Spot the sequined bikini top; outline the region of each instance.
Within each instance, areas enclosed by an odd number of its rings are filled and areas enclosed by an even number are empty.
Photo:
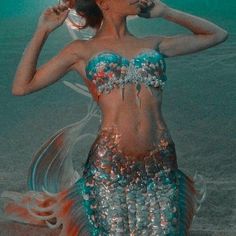
[[[145,84],[145,87],[152,93],[150,86],[163,90],[165,83],[167,79],[166,74],[166,67],[165,58],[167,56],[159,52],[159,49],[143,48],[142,47],[142,51],[135,55],[133,58],[129,59],[113,51],[108,50],[100,52],[94,55],[89,59],[87,64],[85,68],[87,78],[95,84],[98,95],[98,97],[102,94],[107,94],[111,92],[113,88],[120,88],[122,97],[124,100],[124,95],[125,85],[133,83],[136,84],[136,101],[141,105],[139,94],[141,90],[141,84]]]

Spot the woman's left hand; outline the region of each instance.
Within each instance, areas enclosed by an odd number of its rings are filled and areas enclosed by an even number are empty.
[[[146,18],[151,18],[162,17],[162,16],[168,8],[168,6],[160,1],[161,0],[140,0],[139,4],[141,9],[141,11],[138,15],[138,16]]]

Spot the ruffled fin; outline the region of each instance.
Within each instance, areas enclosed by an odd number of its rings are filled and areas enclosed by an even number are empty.
[[[76,143],[80,141],[87,136],[91,136],[96,137],[96,135],[91,134],[84,131],[85,126],[93,116],[98,116],[96,112],[96,106],[92,100],[86,116],[81,120],[65,127],[60,130],[55,134],[49,138],[47,142],[40,147],[33,157],[29,170],[27,183],[30,190],[38,191],[42,191],[43,187],[48,191],[54,193],[58,192],[68,187],[69,181],[74,177],[76,173],[73,168],[72,159],[70,153],[73,147]]]
[[[197,192],[195,197],[196,201],[196,214],[198,213],[200,209],[202,204],[205,200],[207,195],[207,189],[205,180],[203,176],[197,173],[197,171],[196,171],[193,178],[194,184],[196,191]]]
[[[59,236],[77,236],[79,235],[84,236],[89,235],[87,236],[93,235],[92,232],[96,232],[96,228],[90,223],[90,219],[88,218],[88,214],[84,199],[83,198],[83,188],[84,181],[81,177],[79,181],[70,188],[56,194],[48,193],[47,191],[43,192],[30,192],[30,191],[25,194],[21,194],[16,192],[6,192],[1,196],[6,198],[14,200],[7,204],[4,210],[6,214],[8,214],[10,220],[13,220],[25,223],[36,225],[47,226],[51,229],[61,228]]]
[[[84,188],[83,178],[79,174],[73,167],[71,152],[74,145],[82,139],[88,136],[96,137],[96,134],[86,133],[86,125],[93,116],[100,118],[97,112],[96,105],[91,99],[87,114],[82,120],[67,126],[59,130],[44,143],[35,154],[29,169],[28,178],[27,182],[29,191],[22,193],[11,191],[4,191],[0,196],[8,201],[4,201],[4,215],[6,219],[13,220],[18,222],[36,225],[46,225],[51,228],[56,228],[63,226],[60,236],[91,235],[91,226],[88,219],[86,209],[83,205],[83,197],[82,193]]]
[[[189,176],[188,176],[180,170],[178,168],[177,173],[177,178],[178,184],[177,182],[179,189],[178,204],[180,212],[183,217],[180,219],[179,226],[179,230],[180,235],[186,235],[189,233],[185,230],[191,229],[190,228],[196,215],[200,209],[201,205],[205,199],[206,197],[206,184],[202,175],[198,175],[196,171],[195,174],[193,178]]]

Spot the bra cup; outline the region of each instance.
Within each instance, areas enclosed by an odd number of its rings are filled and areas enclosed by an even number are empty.
[[[164,59],[162,55],[156,51],[152,50],[147,51],[149,52],[144,52],[139,54],[135,57],[130,60],[126,59],[126,58],[119,55],[119,54],[108,52],[101,53],[89,60],[89,61],[86,67],[86,73],[87,77],[90,81],[94,79],[94,75],[96,75],[100,74],[99,78],[101,78],[103,74],[104,75],[104,79],[108,79],[107,78],[112,71],[117,77],[121,74],[125,74],[125,71],[128,71],[128,68],[130,64],[134,64],[135,68],[139,69],[143,67],[143,65],[146,65],[146,68],[150,65],[154,70],[156,66],[157,67],[162,68],[165,72],[165,63]]]
[[[104,77],[108,71],[114,71],[114,74],[118,70],[122,63],[122,58],[117,55],[108,53],[106,53],[104,54],[99,55],[99,57],[96,57],[90,61],[86,67],[86,74],[89,80],[93,80],[94,79],[94,75],[99,73],[100,71],[100,74],[104,74]]]
[[[113,88],[120,88],[122,97],[124,100],[124,93],[125,85],[128,84],[134,83],[137,91],[136,95],[137,103],[141,106],[141,101],[139,95],[141,88],[142,82],[153,96],[151,89],[148,87],[151,86],[163,90],[165,83],[167,79],[165,72],[166,68],[165,60],[163,55],[155,50],[149,49],[148,51],[144,51],[139,53],[134,57],[132,59],[128,59],[114,52],[102,52],[90,58],[85,68],[87,78],[95,84],[97,90],[98,98],[102,94],[109,94]]]

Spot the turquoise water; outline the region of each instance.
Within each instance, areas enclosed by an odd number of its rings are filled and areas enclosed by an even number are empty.
[[[203,51],[189,55],[167,59],[168,80],[163,101],[163,113],[176,145],[179,167],[192,176],[196,170],[206,178],[208,190],[208,196],[193,224],[192,231],[199,232],[195,235],[236,235],[236,204],[235,144],[236,122],[235,118],[236,36],[236,1],[202,0],[192,0],[172,1],[163,1],[172,7],[207,19],[229,31],[229,39],[221,44]],[[1,128],[0,135],[0,192],[4,189],[22,191],[26,189],[26,174],[32,155],[46,139],[59,129],[84,117],[87,107],[88,100],[64,85],[61,81],[82,82],[81,78],[73,72],[69,73],[59,82],[42,90],[25,97],[15,97],[11,95],[11,86],[16,68],[24,49],[31,38],[41,11],[47,7],[52,5],[54,1],[16,1],[10,0],[2,3],[0,10],[0,72],[1,76],[0,91],[1,110],[0,115]],[[160,34],[166,34],[170,35],[187,32],[184,28],[161,19],[139,19],[129,23],[130,30],[137,35]],[[66,44],[72,40],[65,26],[62,26],[50,35],[40,55],[39,64],[44,63],[57,53]],[[79,148],[79,158],[75,159],[75,164],[85,157],[89,147],[89,143]],[[95,129],[96,121],[91,129]],[[148,23],[152,27],[145,27]]]
[[[212,17],[219,17],[231,19],[235,19],[235,1],[233,0],[224,1],[216,0],[187,0],[179,1],[170,0],[166,1],[162,1],[173,7],[184,10],[188,10],[193,11],[198,14],[208,14]],[[2,2],[0,12],[1,18],[5,18],[23,16],[28,15],[35,16],[35,13],[39,13],[44,8],[48,6],[53,5],[56,1],[49,0],[47,1],[39,1],[33,0],[29,1],[25,0],[19,1],[10,0]]]

